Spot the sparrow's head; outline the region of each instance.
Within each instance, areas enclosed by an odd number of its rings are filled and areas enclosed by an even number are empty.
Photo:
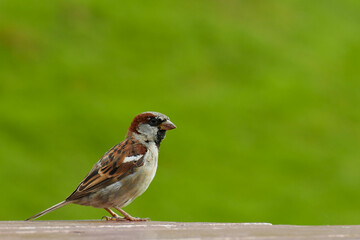
[[[164,139],[167,130],[175,129],[176,127],[169,119],[166,115],[156,112],[145,112],[135,116],[129,128],[127,136],[133,136],[137,138],[141,141],[148,142],[155,142],[157,146],[160,146],[161,141]]]

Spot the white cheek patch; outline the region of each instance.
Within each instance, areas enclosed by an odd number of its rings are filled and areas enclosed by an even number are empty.
[[[154,141],[158,131],[158,128],[153,126],[151,126],[148,124],[140,124],[137,129],[140,134],[140,135],[144,136],[146,140],[150,141]]]
[[[124,163],[134,161],[136,161],[143,157],[143,155],[136,155],[134,156],[126,157],[123,162]]]

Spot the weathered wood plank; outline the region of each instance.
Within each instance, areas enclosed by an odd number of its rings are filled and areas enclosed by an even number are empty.
[[[270,239],[352,239],[360,239],[360,226],[305,226],[283,225],[274,225],[263,223],[191,223],[169,222],[117,222],[95,221],[35,221],[31,222],[17,221],[5,221],[0,223],[0,240],[28,239],[68,239],[73,240],[86,239],[90,240],[95,239],[253,239],[257,240]]]

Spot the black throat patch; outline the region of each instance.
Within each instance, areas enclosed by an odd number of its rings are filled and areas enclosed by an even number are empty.
[[[159,129],[156,136],[155,142],[158,148],[159,146],[160,148],[160,145],[161,141],[165,138],[166,132],[166,130],[161,130]]]

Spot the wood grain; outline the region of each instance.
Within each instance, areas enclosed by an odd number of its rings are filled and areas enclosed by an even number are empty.
[[[265,223],[192,223],[170,222],[120,222],[92,221],[34,221],[30,222],[18,221],[6,221],[0,222],[0,240],[28,239],[68,239],[72,240],[83,239],[180,239],[252,239],[256,240],[271,239],[348,239],[360,239],[360,226],[356,225],[352,226],[305,226],[283,225],[273,225]]]

